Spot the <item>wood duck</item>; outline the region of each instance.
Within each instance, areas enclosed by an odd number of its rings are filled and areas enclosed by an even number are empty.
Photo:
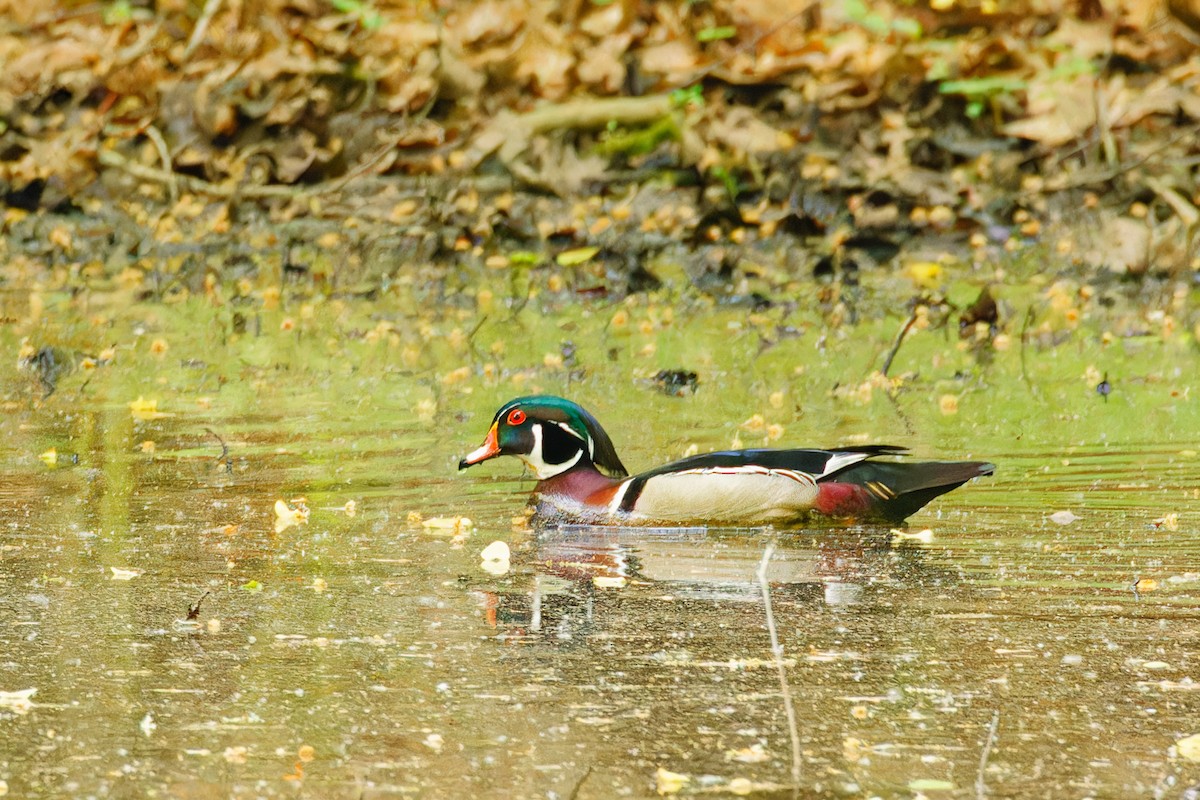
[[[590,413],[575,403],[559,397],[545,395],[516,398],[499,408],[482,445],[459,461],[460,470],[504,454],[519,457],[539,479],[531,500],[535,505],[535,522],[540,524],[571,523],[611,525],[785,525],[802,523],[815,516],[854,521],[900,522],[939,496],[974,478],[993,474],[994,465],[982,461],[924,462],[876,461],[876,457],[901,455],[905,448],[883,445],[822,449],[758,449],[718,452],[692,456],[631,477],[618,456],[609,436]]]

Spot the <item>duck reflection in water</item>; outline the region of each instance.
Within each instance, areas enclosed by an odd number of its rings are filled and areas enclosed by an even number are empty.
[[[674,601],[716,608],[730,603],[761,604],[762,596],[758,575],[765,544],[762,531],[716,531],[700,528],[650,530],[581,526],[565,526],[540,533],[523,557],[515,553],[510,587],[480,589],[479,595],[486,622],[507,636],[548,635],[568,639],[606,631],[604,608],[608,602],[666,604]],[[859,606],[872,607],[882,591],[936,585],[955,580],[950,572],[926,564],[926,550],[907,542],[894,543],[891,531],[876,529],[807,536],[792,533],[779,537],[765,575],[774,595],[791,603],[851,613]]]

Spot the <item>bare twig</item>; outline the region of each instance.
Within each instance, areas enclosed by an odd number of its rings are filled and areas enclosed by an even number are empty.
[[[202,596],[198,599],[194,605],[189,606],[186,619],[189,620],[194,620],[198,618],[202,602],[211,594],[211,590],[206,590]]]
[[[884,376],[887,376],[896,355],[904,339],[911,328],[916,322],[918,315],[918,310],[921,306],[917,303],[914,307],[912,312],[898,333],[886,358],[881,371]]]
[[[221,436],[216,433],[213,429],[206,427],[204,430],[213,436],[220,444],[222,451],[219,460],[223,462],[227,473],[232,473],[232,461],[229,457],[229,450],[227,445]]]
[[[1034,308],[1031,304],[1027,309],[1020,336],[1020,354],[1021,376],[1033,395],[1037,395],[1036,388],[1030,379],[1027,372],[1026,363],[1027,331],[1035,316]]]
[[[769,584],[767,580],[767,569],[775,548],[774,542],[769,542],[765,548],[757,574],[762,595],[766,620],[771,642],[772,653],[778,672],[791,743],[792,755],[792,781],[793,797],[799,797],[802,758],[797,720],[788,682],[783,656],[783,649],[779,642],[777,630],[774,619]]]
[[[990,753],[996,739],[1000,717],[1000,712],[996,710],[989,726],[988,735],[981,753],[977,774],[975,787],[977,799],[982,800],[986,797],[987,788],[985,781],[985,771]]]
[[[144,132],[154,145],[162,163],[163,169],[168,175],[167,185],[172,202],[177,202],[179,198],[177,175],[173,170],[173,162],[165,138],[155,125],[148,125]]]
[[[143,165],[129,160],[112,150],[103,149],[99,151],[98,160],[103,166],[117,168],[142,180],[169,184],[175,180],[182,189],[190,192],[228,199],[236,197],[249,198],[277,198],[290,199],[301,198],[318,193],[322,187],[307,187],[303,189],[289,186],[268,185],[260,186],[219,185],[192,176],[175,173]]]
[[[222,0],[207,0],[195,27],[189,39],[183,55],[184,60],[188,59],[204,38],[210,23],[221,5]]]

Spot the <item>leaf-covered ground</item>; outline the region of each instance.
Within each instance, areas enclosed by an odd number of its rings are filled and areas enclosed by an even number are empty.
[[[1200,58],[1190,27],[1196,19],[1186,2],[1022,2],[834,3],[727,0],[651,4],[620,0],[409,3],[362,0],[233,0],[33,4],[0,0],[0,190],[8,207],[0,256],[79,265],[101,260],[106,275],[232,237],[251,219],[269,223],[283,249],[336,234],[361,243],[343,250],[345,258],[404,265],[467,261],[498,267],[576,247],[599,247],[611,275],[635,287],[650,280],[634,264],[677,242],[697,251],[694,274],[727,281],[759,242],[782,243],[792,269],[825,271],[890,259],[903,248],[986,252],[1037,245],[1088,272],[1188,274],[1195,269]],[[65,214],[53,223],[26,212]]]

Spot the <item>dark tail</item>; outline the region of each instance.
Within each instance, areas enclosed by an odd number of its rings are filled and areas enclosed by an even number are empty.
[[[994,464],[983,462],[889,462],[863,461],[825,479],[826,481],[863,487],[870,495],[870,514],[890,522],[901,522],[935,498],[956,488],[974,478],[994,474]]]

